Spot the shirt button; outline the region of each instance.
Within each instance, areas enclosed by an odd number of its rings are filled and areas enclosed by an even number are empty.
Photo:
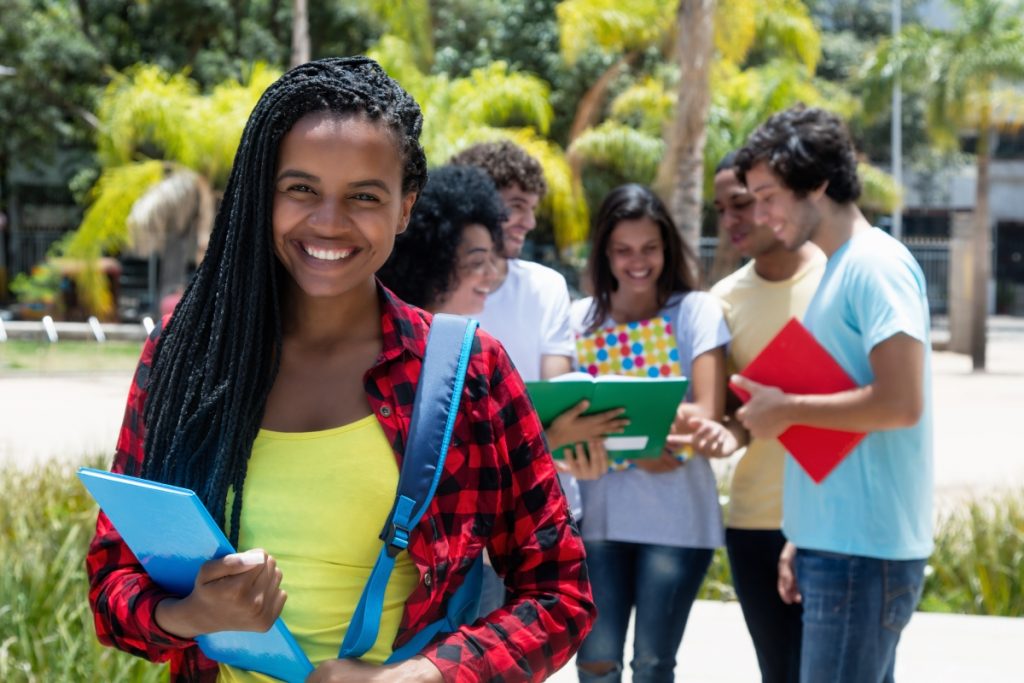
[[[423,581],[424,585],[428,588],[430,588],[432,584],[432,575],[429,571],[424,574]]]
[[[387,418],[391,416],[391,410],[389,406],[383,405],[379,411],[381,417]]]

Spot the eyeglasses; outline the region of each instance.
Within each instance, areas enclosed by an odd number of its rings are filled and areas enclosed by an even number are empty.
[[[456,269],[461,273],[471,275],[478,275],[482,276],[487,275],[498,270],[497,256],[495,255],[480,257],[474,257],[458,264]]]

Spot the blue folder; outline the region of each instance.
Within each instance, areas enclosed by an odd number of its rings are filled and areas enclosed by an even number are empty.
[[[196,494],[191,490],[90,468],[79,468],[78,476],[150,576],[164,589],[176,595],[189,595],[201,565],[208,560],[236,552]],[[279,617],[267,632],[223,631],[196,637],[198,645],[207,657],[230,666],[263,673],[290,683],[302,683],[314,667]]]

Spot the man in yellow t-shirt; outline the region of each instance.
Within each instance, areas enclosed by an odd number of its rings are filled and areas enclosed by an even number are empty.
[[[781,531],[784,450],[777,440],[754,439],[749,442],[733,473],[726,533],[726,542],[734,584],[754,644],[764,683],[799,681],[801,629],[801,606],[783,604],[777,590],[777,563],[785,541]],[[809,242],[796,251],[787,251],[769,227],[754,224],[754,198],[735,175],[731,153],[717,166],[714,184],[716,210],[723,232],[741,255],[752,260],[716,284],[710,291],[721,301],[732,338],[728,358],[730,374],[743,369],[791,317],[801,318],[822,277],[826,262],[824,254]],[[712,456],[727,456],[749,440],[741,425],[734,420],[723,425],[703,422],[695,437],[694,447]]]

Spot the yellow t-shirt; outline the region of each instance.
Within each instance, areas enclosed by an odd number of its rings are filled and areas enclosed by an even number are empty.
[[[732,335],[728,361],[730,373],[745,368],[791,317],[802,317],[822,277],[826,263],[826,257],[819,252],[811,263],[793,277],[783,281],[768,281],[757,275],[751,261],[716,284],[710,291],[722,302],[725,319]],[[741,529],[780,529],[782,516],[782,482],[785,451],[777,440],[753,439],[740,459],[733,473],[727,527]]]
[[[382,545],[378,535],[393,504],[399,473],[394,454],[376,418],[372,415],[350,424],[317,432],[286,433],[261,430],[255,440],[246,476],[238,542],[239,550],[262,547],[275,557],[282,572],[282,587],[288,594],[281,616],[314,665],[335,657]],[[386,591],[378,639],[362,660],[382,663],[391,653],[406,600],[418,583],[419,573],[406,552],[399,554]],[[219,680],[244,683],[271,681],[269,677],[221,665]]]

